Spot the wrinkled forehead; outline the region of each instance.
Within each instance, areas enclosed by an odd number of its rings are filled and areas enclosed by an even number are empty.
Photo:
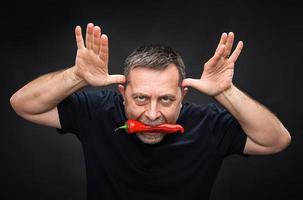
[[[142,67],[137,67],[132,69],[129,74],[128,77],[128,82],[127,84],[134,90],[138,90],[138,92],[154,92],[156,91],[161,92],[170,91],[174,91],[179,88],[179,74],[177,69],[174,65],[170,65],[163,69],[154,69]]]

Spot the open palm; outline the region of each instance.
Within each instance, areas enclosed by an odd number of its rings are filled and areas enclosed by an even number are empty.
[[[124,75],[109,75],[108,70],[108,61],[109,57],[108,46],[108,38],[105,34],[101,34],[101,30],[99,26],[95,26],[90,22],[87,26],[86,35],[86,39],[85,44],[82,35],[81,27],[77,26],[75,30],[77,46],[77,54],[75,64],[75,75],[81,79],[85,80],[89,85],[96,86],[103,86],[108,85],[114,83],[124,83],[125,79]]]
[[[210,96],[215,96],[226,90],[232,86],[232,80],[234,72],[234,65],[237,59],[240,54],[243,47],[243,42],[241,41],[238,43],[236,48],[231,55],[231,52],[234,40],[234,35],[231,31],[228,35],[225,33],[222,34],[220,41],[216,50],[214,56],[205,63],[203,72],[200,79],[196,79],[188,78],[183,80],[182,86],[186,87],[189,86],[194,88]]]

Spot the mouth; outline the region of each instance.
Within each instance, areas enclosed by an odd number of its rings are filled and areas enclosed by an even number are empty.
[[[145,136],[156,137],[154,136],[159,136],[163,133],[157,132],[144,132],[140,133],[143,134]]]
[[[146,138],[144,139],[149,139],[153,140],[154,139],[158,139],[163,137],[163,133],[157,132],[143,132],[138,134],[141,135],[139,136]]]
[[[143,142],[149,144],[154,144],[159,142],[163,140],[164,134],[159,132],[140,132],[142,133],[137,133],[137,135],[141,140]]]
[[[165,134],[161,132],[157,132],[153,131],[151,132],[145,131],[136,134],[142,142],[148,144],[152,144],[159,143],[163,139]],[[140,121],[146,125],[149,126],[154,127],[162,124],[166,122],[165,121],[164,119],[155,121],[146,120],[142,119],[143,120],[138,120]]]

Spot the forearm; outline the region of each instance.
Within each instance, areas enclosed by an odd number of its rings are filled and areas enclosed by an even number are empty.
[[[276,146],[283,143],[289,139],[289,133],[277,117],[261,104],[254,100],[249,97],[237,88],[233,84],[231,88],[216,96],[215,95],[215,99],[227,109],[237,120],[249,138],[256,143],[265,147],[271,147]]]
[[[19,90],[11,97],[10,101],[12,106],[17,113],[22,114],[22,113],[27,114],[33,115],[43,113],[48,111],[57,106],[58,103],[71,94],[76,91],[87,85],[84,81],[78,79],[74,76],[73,72],[74,66],[65,70],[60,71],[46,74],[30,82],[23,87]]]

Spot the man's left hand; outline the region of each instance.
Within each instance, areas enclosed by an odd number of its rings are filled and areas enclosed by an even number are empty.
[[[234,70],[234,65],[240,54],[243,47],[243,42],[239,41],[237,45],[235,50],[231,53],[232,48],[234,40],[234,33],[230,32],[229,34],[223,33],[221,37],[220,41],[214,54],[213,57],[208,60],[204,65],[204,69],[200,79],[187,78],[183,80],[182,86],[185,87],[189,86],[194,88],[210,96],[216,96],[233,86],[232,81]]]

